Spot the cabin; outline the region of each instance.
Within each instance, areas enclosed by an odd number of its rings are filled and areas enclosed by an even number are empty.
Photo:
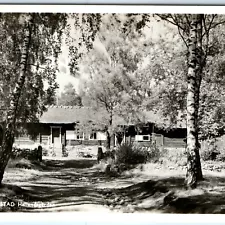
[[[66,106],[50,106],[39,119],[39,123],[32,123],[26,124],[26,128],[29,132],[28,133],[33,135],[23,134],[15,138],[14,147],[33,149],[40,145],[44,148],[50,150],[52,149],[56,155],[61,156],[64,147],[73,147],[78,145],[93,146],[106,146],[106,138],[107,140],[104,123],[108,119],[104,117],[105,114],[99,111],[95,111],[88,107]],[[184,125],[181,125],[171,130],[167,130],[160,125],[162,119],[153,112],[148,112],[145,117],[144,122],[140,123],[127,123],[121,118],[118,119],[118,131],[111,139],[111,146],[116,146],[122,143],[137,143],[142,146],[147,147],[152,142],[156,143],[157,146],[164,148],[185,148],[186,129]]]
[[[147,123],[141,124],[123,125],[124,135],[123,139],[122,137],[122,142],[125,142],[130,144],[132,143],[136,143],[140,146],[144,147],[148,147],[150,144],[148,143],[155,143],[157,147],[162,148],[185,148],[186,144],[185,140],[187,135],[186,129],[185,127],[181,127],[170,129],[165,129],[155,123],[149,122],[145,122]]]
[[[21,135],[15,139],[14,146],[18,148],[34,148],[40,145],[46,149],[52,149],[56,155],[62,155],[62,150],[64,146],[70,147],[80,145],[92,146],[99,145],[105,145],[106,139],[106,135],[102,127],[96,125],[98,115],[87,107],[67,106],[50,106],[46,112],[41,116],[38,123],[27,124],[26,127],[29,132],[27,133],[32,133],[34,137],[32,139],[30,135]]]

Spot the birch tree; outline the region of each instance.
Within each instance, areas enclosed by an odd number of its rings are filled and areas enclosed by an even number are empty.
[[[151,95],[150,99],[147,99],[146,107],[149,103],[156,108],[160,108],[155,103],[160,103],[160,101],[155,101],[156,95],[160,93],[163,98],[161,102],[166,103],[163,107],[165,110],[165,116],[171,117],[174,123],[177,119],[179,111],[182,115],[182,118],[186,118],[187,130],[187,152],[188,158],[186,180],[187,187],[196,187],[198,181],[203,179],[200,160],[199,151],[200,146],[199,139],[200,128],[199,125],[204,116],[201,117],[202,109],[200,113],[199,109],[201,106],[201,87],[202,81],[206,76],[209,62],[211,59],[212,53],[215,49],[215,39],[213,34],[216,28],[222,26],[225,22],[224,16],[220,15],[186,14],[170,14],[148,15],[148,14],[141,18],[144,20],[142,22],[143,26],[149,27],[155,18],[160,18],[158,23],[166,22],[176,28],[178,34],[183,43],[183,55],[176,54],[167,48],[169,40],[165,40],[164,45],[158,41],[158,43],[154,45],[146,41],[146,50],[149,54],[149,59],[153,58],[152,63],[147,70],[148,71],[147,76],[154,79],[159,85],[155,85],[155,94]],[[180,44],[173,38],[175,42],[171,45],[171,49]],[[157,45],[160,46],[161,50],[157,51]],[[173,57],[171,58],[167,53],[172,53]],[[183,102],[182,98],[186,98],[186,103]],[[180,66],[174,61],[180,62]],[[165,58],[166,54],[170,60]],[[160,86],[161,90],[157,89]],[[154,53],[157,57],[153,55]]]
[[[165,14],[163,15],[158,15],[161,19],[166,21],[176,26],[179,33],[184,43],[187,48],[188,53],[187,64],[187,150],[188,158],[186,179],[186,183],[188,187],[196,187],[198,181],[202,180],[203,177],[201,167],[199,152],[199,115],[200,91],[202,80],[204,76],[204,70],[207,64],[207,61],[211,45],[211,36],[212,30],[221,24],[225,22],[223,16],[215,15],[206,15],[200,14],[186,15],[188,14],[180,15]]]
[[[37,121],[39,116],[45,108],[45,102],[51,92],[54,91],[56,85],[55,80],[57,65],[57,58],[60,50],[62,31],[66,24],[66,16],[63,14],[37,14],[33,13],[29,14],[9,14],[1,14],[0,20],[1,36],[5,36],[6,38],[2,40],[1,52],[2,58],[7,62],[6,66],[1,64],[3,75],[9,79],[9,89],[3,92],[5,96],[8,94],[9,98],[5,98],[5,122],[2,146],[0,153],[0,182],[2,182],[4,171],[10,157],[15,136],[18,122],[29,122]],[[45,92],[44,85],[45,80],[48,84],[48,88]]]

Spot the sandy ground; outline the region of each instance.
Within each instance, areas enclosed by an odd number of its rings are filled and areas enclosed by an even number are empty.
[[[77,159],[75,160],[63,158],[54,159],[46,157],[40,165],[31,164],[28,169],[14,167],[15,165],[7,168],[4,178],[1,190],[1,203],[0,207],[1,211],[46,212],[68,211],[87,212],[135,212],[190,213],[225,213],[225,176],[224,163],[219,164],[214,162],[203,163],[203,169],[205,180],[200,183],[198,188],[194,190],[186,190],[184,185],[185,167],[176,167],[171,165],[147,164],[126,172],[120,176],[116,177],[112,177],[106,176],[102,171],[104,166],[96,165],[96,160],[90,159]]]

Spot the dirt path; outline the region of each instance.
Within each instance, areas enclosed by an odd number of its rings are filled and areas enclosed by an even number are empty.
[[[124,179],[124,177],[116,178],[118,179],[108,177],[97,168],[92,166],[97,162],[94,160],[53,160],[47,159],[39,166],[34,169],[8,169],[5,174],[4,183],[11,185],[15,185],[21,188],[21,192],[23,192],[23,198],[25,195],[25,201],[18,200],[20,208],[16,211],[65,211],[69,210],[78,211],[89,211],[87,210],[95,211],[102,210],[107,211],[111,210],[107,206],[105,197],[102,193],[102,190],[106,188],[113,188],[111,189],[126,187],[135,183],[132,179]],[[39,208],[44,206],[44,210]]]
[[[218,172],[204,170],[205,180],[199,184],[198,188],[194,190],[186,190],[184,186],[184,177],[185,171],[177,168],[170,168],[166,170],[157,165],[153,165],[139,174],[130,172],[118,177],[110,177],[105,175],[99,168],[94,165],[97,161],[84,159],[80,160],[57,160],[45,159],[41,164],[28,169],[16,168],[11,168],[7,169],[4,179],[4,184],[0,193],[1,200],[14,205],[0,206],[0,211],[56,212],[61,211],[118,212],[150,212],[183,213],[225,213],[225,174],[223,169]]]

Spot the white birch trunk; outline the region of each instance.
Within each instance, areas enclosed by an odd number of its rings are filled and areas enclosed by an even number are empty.
[[[197,14],[193,16],[191,26],[190,34],[189,47],[189,53],[188,76],[188,82],[187,105],[187,167],[186,182],[187,186],[192,188],[196,186],[198,180],[202,179],[202,175],[200,159],[199,152],[198,127],[198,118],[199,98],[199,94],[201,81],[202,71],[202,66],[199,60],[203,57],[199,55],[199,44],[200,38],[198,34],[200,27],[202,23],[201,15]]]
[[[7,110],[6,125],[4,130],[2,148],[0,152],[0,183],[1,185],[2,181],[5,169],[10,157],[14,140],[15,131],[18,113],[18,106],[23,87],[26,79],[27,65],[29,54],[29,50],[31,42],[31,36],[33,24],[30,22],[25,22],[26,27],[25,32],[25,37],[21,52],[21,61],[19,77],[14,90],[11,96],[10,105],[8,111]]]

